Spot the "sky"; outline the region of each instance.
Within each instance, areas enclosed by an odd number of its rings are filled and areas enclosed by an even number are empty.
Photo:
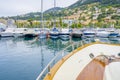
[[[5,16],[5,17],[8,16],[14,16],[24,14],[31,12],[40,12],[41,10],[41,0],[0,0],[0,17]],[[56,6],[59,7],[66,7],[76,2],[77,1],[79,0],[56,0]],[[43,6],[44,4],[43,9],[44,11],[50,9],[48,8],[52,8],[54,5],[54,0],[43,0]]]

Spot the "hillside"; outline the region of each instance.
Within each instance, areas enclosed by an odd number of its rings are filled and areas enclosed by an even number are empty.
[[[78,0],[77,2],[73,4],[68,7],[70,9],[78,7],[82,5],[88,4],[96,2],[100,2],[97,0]]]
[[[117,4],[120,4],[120,0],[78,0],[77,2],[73,4],[68,7],[69,9],[79,7],[79,6],[93,3],[98,2],[102,5]]]
[[[77,25],[79,21],[79,28],[81,26],[100,26],[104,27],[112,25],[110,24],[115,24],[115,26],[120,27],[120,0],[113,0],[115,1],[111,0],[78,0],[78,1],[70,6],[69,6],[65,8],[60,8],[58,7],[54,8],[56,9],[52,8],[44,12],[44,19],[47,20],[51,21],[51,20],[55,18],[59,20],[65,19],[74,20],[78,20],[78,22],[76,22]],[[10,17],[10,18],[19,20],[32,20],[32,21],[36,20],[40,20],[41,18],[41,13],[39,12],[34,12],[26,14]],[[72,25],[73,27],[76,25]],[[55,11],[55,12],[52,11],[56,10]]]
[[[66,8],[59,8],[61,7],[52,8],[48,10],[47,9],[44,13],[44,19],[51,19],[56,16],[57,17],[62,17],[70,15],[72,15],[76,12],[74,12],[75,10],[74,9],[78,8],[84,5],[87,5],[92,4],[97,2],[101,4],[98,5],[102,6],[100,5],[104,6],[109,5],[119,4],[118,5],[120,4],[120,0],[78,0],[77,2],[71,5]],[[40,16],[41,13],[39,12],[34,12],[30,13],[21,15],[15,16],[10,17],[10,18],[15,19],[28,20],[26,19],[40,20],[41,17]],[[55,13],[52,12],[55,10]],[[85,8],[84,6],[83,10]],[[68,12],[66,11],[69,10]]]
[[[56,12],[62,10],[64,8],[56,7],[54,8],[52,8],[45,11],[44,13],[50,13],[54,11]]]
[[[10,16],[9,18],[15,19],[16,21],[16,19],[21,20],[26,20],[30,19],[35,20],[40,20],[41,18],[41,12],[32,12],[30,13],[24,14],[16,16]],[[49,9],[44,12],[44,19],[49,19],[55,16],[59,17],[59,15],[60,17],[62,13],[60,12],[65,8],[56,7],[54,8]],[[7,17],[3,17],[1,18],[7,19]]]
[[[120,4],[120,0],[78,0],[77,2],[71,5],[66,8],[62,8],[58,7],[52,8],[48,10],[47,9],[44,13],[44,19],[52,19],[54,17],[62,17],[72,15],[76,12],[75,9],[82,7],[82,6],[92,4],[97,2],[101,4],[98,5],[102,6],[111,5],[118,4],[119,5]],[[40,20],[41,16],[39,15],[42,13],[38,12],[32,12],[30,13],[21,15],[15,16],[10,17],[10,18],[15,19],[28,20],[26,19]],[[82,9],[86,9],[84,8],[86,7],[82,8]],[[55,11],[53,14],[54,9]]]

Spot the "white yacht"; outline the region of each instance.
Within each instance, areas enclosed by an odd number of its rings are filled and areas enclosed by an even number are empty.
[[[54,28],[50,30],[50,38],[57,39],[55,38],[59,38],[59,30],[58,29],[54,27]]]
[[[15,28],[13,33],[15,34],[12,36],[17,37],[23,37],[26,30],[26,28]]]
[[[11,19],[8,19],[7,22],[6,30],[3,32],[1,32],[1,37],[14,37],[14,32],[17,26],[15,25],[15,21]]]
[[[72,30],[68,28],[64,29],[61,29],[59,35],[60,38],[64,40],[66,40],[70,39],[70,35],[72,32]]]
[[[85,29],[87,30],[83,31],[83,36],[86,37],[95,37],[96,35],[96,31],[92,29]]]
[[[59,31],[57,27],[56,26],[56,22],[55,18],[54,19],[53,24],[54,22],[53,27],[50,31],[50,38],[55,39],[59,38]],[[54,10],[56,6],[56,0],[54,0]],[[54,11],[55,13],[55,10]],[[55,14],[54,16],[55,17]]]
[[[35,29],[31,28],[27,29],[29,28],[26,28],[24,34],[25,37],[33,37],[37,36],[36,33]]]
[[[42,29],[40,29],[39,33],[39,37],[40,39],[45,38],[49,37],[48,36],[49,30],[44,28]]]
[[[98,29],[96,33],[96,36],[99,37],[103,37],[104,38],[109,37],[110,32],[109,32],[104,29]]]
[[[1,37],[14,37],[14,34],[15,28],[8,28],[3,32],[1,32]]]
[[[112,37],[113,38],[114,37],[118,37],[119,35],[118,31],[114,28],[108,28],[107,30],[110,34],[109,35],[110,39]]]

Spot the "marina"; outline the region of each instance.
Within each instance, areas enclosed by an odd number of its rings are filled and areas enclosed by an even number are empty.
[[[4,0],[0,4],[1,13],[0,14],[0,80],[120,80],[120,68],[119,70],[120,64],[120,0],[113,0],[115,1],[109,0],[58,0],[60,1],[54,0],[49,1],[45,0],[35,0],[37,1],[29,0],[18,0],[17,2],[13,0],[8,0],[7,2]]]
[[[43,28],[17,28],[14,23],[11,22],[11,24],[7,25],[0,23],[1,28],[0,33],[1,38],[6,37],[34,37],[45,38],[49,38],[49,37],[53,39],[57,39],[59,38],[67,40],[67,39],[74,38],[96,38],[96,37],[100,38],[98,37],[103,38],[119,38],[120,36],[120,30],[115,28],[77,28],[79,29],[73,28],[59,28],[55,27],[55,23],[53,26],[53,28],[44,28],[43,21],[42,22],[41,27]],[[8,21],[9,23],[9,20]]]
[[[1,45],[0,52],[0,67],[1,65],[0,72],[0,78],[1,80],[5,80],[9,78],[9,80],[17,79],[18,80],[24,79],[29,80],[34,80],[38,77],[39,73],[41,73],[48,64],[53,58],[57,56],[57,57],[54,62],[53,64],[52,62],[51,69],[53,65],[54,64],[58,61],[64,56],[70,53],[75,49],[76,49],[82,44],[79,42],[83,40],[79,38],[74,38],[71,40],[62,40],[61,38],[55,39],[49,39],[51,38],[45,39],[40,39],[36,37],[31,38],[25,37],[17,38],[11,37],[7,37],[5,38],[0,38],[0,47]],[[120,44],[120,40],[119,39],[114,41],[107,38],[101,38],[100,40],[103,42],[107,42],[116,44]],[[86,39],[82,39],[85,40],[85,43],[90,43],[90,41],[93,41],[94,43],[94,39],[92,38],[88,38]],[[73,47],[75,48],[72,48],[71,43],[73,43],[78,44]],[[60,54],[61,50],[63,52],[64,50],[64,53]],[[12,74],[10,73],[14,73],[14,75]],[[57,54],[60,53],[59,55]],[[42,80],[44,79],[39,79]],[[49,59],[48,57],[49,55]],[[82,57],[82,54],[81,55]],[[6,77],[7,76],[9,77]]]
[[[120,33],[120,30],[115,28],[98,28],[100,29],[96,28],[82,28],[78,29],[74,28],[55,28],[57,27],[49,28],[18,28],[12,25],[13,26],[9,25],[10,26],[6,27],[8,25],[3,26],[2,24],[1,26],[0,30],[1,28],[0,35],[2,37],[33,37],[46,38],[51,37],[49,38],[58,39],[58,38],[65,39],[69,39],[70,37],[73,38],[93,38],[97,37],[106,38],[114,38],[118,37],[119,39],[120,35],[119,37]],[[43,24],[42,25],[43,27]]]
[[[63,58],[64,58],[65,54],[67,56],[73,55],[72,53],[76,54],[77,55],[77,51],[80,49],[82,49],[78,47],[90,44],[98,40],[101,42],[112,44],[120,44],[120,38],[118,37],[89,37],[91,38],[86,37],[80,38],[81,37],[74,38],[70,34],[68,35],[72,37],[71,38],[67,39],[64,39],[60,37],[58,38],[50,38],[52,37],[44,38],[38,38],[40,37],[36,35],[36,37],[31,36],[15,37],[1,37],[0,40],[1,49],[0,47],[1,55],[0,53],[1,58],[0,63],[1,68],[0,77],[1,80],[4,80],[8,78],[11,80],[14,79],[20,80],[24,78],[24,79],[29,80],[43,80],[44,77],[44,80],[57,80],[61,79],[65,80],[66,79],[73,80],[77,79],[77,77],[84,80],[81,76],[80,73],[80,69],[82,73],[83,66],[84,68],[89,62],[90,64],[91,58],[88,56],[89,57],[80,57],[82,56],[89,55],[91,53],[95,53],[94,56],[94,57],[104,53],[109,53],[104,51],[106,51],[107,47],[103,51],[98,48],[99,47],[95,47],[100,50],[94,50],[95,51],[100,51],[98,52],[89,52],[85,54],[84,52],[84,55],[80,52],[79,56],[77,56],[79,61],[83,58],[83,62],[79,70],[79,72],[75,72],[75,71],[78,71],[78,66],[73,66],[75,68],[71,68],[73,67],[70,65],[65,65],[67,66],[71,66],[69,68],[66,67],[65,70],[62,70],[65,73],[63,77],[60,78],[59,76],[63,76],[61,70],[59,67],[60,73],[56,74],[54,74],[54,71],[59,72],[59,71],[54,70],[54,67],[58,65],[56,63]],[[47,71],[51,70],[50,71],[52,71],[53,75],[51,75],[53,79],[49,79],[46,77],[50,75],[49,74],[45,77]],[[73,69],[77,69],[72,71],[74,71],[76,75],[76,76],[73,77],[72,75],[73,73],[69,74],[65,72],[68,72]],[[9,73],[5,74],[8,70],[13,73],[16,73],[16,76],[14,76]],[[51,60],[52,60],[51,66],[48,66]],[[74,62],[68,62],[74,64],[74,65],[78,65]],[[100,44],[100,48],[101,46],[102,45],[104,48],[104,45],[103,44]],[[65,60],[69,60],[69,58],[65,58]],[[107,55],[112,55],[112,53],[110,54],[104,54]],[[6,78],[5,75],[10,76]],[[94,48],[89,49],[92,51],[94,51],[90,49],[96,49]],[[77,61],[77,58],[74,59]],[[38,75],[41,73],[41,76]],[[35,30],[37,29],[33,29],[31,30]],[[74,47],[72,46],[74,43]],[[86,50],[84,51],[88,51],[90,50]],[[119,53],[119,51],[115,53]],[[60,67],[62,66],[63,62]],[[113,50],[113,49],[114,48],[110,49]],[[105,68],[106,67],[102,68],[105,69]],[[66,71],[67,69],[69,70],[67,71]],[[83,74],[84,76],[84,71]],[[65,75],[65,74],[66,74],[66,78]],[[24,30],[23,28],[22,30]],[[25,35],[24,33],[23,35]],[[97,45],[96,43],[95,45]],[[83,48],[85,48],[84,46]],[[116,47],[115,49],[117,49]],[[112,52],[111,50],[110,52]],[[49,55],[49,59],[48,57]],[[85,59],[85,63],[84,61]],[[88,63],[87,61],[88,59]],[[84,63],[84,67],[83,65]],[[87,74],[89,74],[88,72]],[[95,74],[94,72],[93,74]],[[71,74],[71,78],[70,76]],[[103,76],[102,74],[101,76]],[[8,64],[9,63],[11,64]],[[10,67],[7,67],[8,66]]]

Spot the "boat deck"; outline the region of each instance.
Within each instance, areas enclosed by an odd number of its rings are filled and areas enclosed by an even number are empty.
[[[105,63],[101,62],[97,60],[94,60],[88,64],[79,75],[76,80],[103,80],[105,68]],[[86,78],[86,76],[87,76],[87,77]]]
[[[53,68],[54,69],[51,69],[50,75],[48,75],[43,79],[46,80],[97,80],[97,79],[88,79],[84,78],[85,73],[89,72],[89,69],[90,68],[91,68],[92,71],[92,68],[90,67],[86,67],[86,66],[90,64],[90,66],[92,66],[95,64],[93,63],[98,63],[93,59],[99,55],[104,55],[102,54],[109,55],[114,55],[112,54],[117,55],[119,52],[120,54],[120,46],[111,45],[105,44],[92,44],[88,45],[89,44],[85,45],[82,47],[78,48],[76,52],[73,54],[74,53],[69,53],[73,55],[71,56],[70,57],[66,59],[64,57],[64,60],[60,60]],[[103,65],[99,64],[96,64],[95,69],[98,69],[95,71],[97,72],[93,74],[95,74],[100,71],[103,73],[104,67]],[[94,58],[91,58],[90,56],[91,52],[94,56]],[[85,67],[87,68],[88,71],[86,71],[84,72]],[[100,70],[98,70],[99,68],[96,67],[100,65]],[[92,77],[91,75],[94,75],[92,74],[90,75],[88,75]],[[83,78],[81,77],[83,74]],[[61,65],[58,64],[61,63]],[[101,74],[101,75],[102,77],[103,75]],[[101,80],[99,78],[98,80]],[[55,73],[52,73],[53,72]]]

